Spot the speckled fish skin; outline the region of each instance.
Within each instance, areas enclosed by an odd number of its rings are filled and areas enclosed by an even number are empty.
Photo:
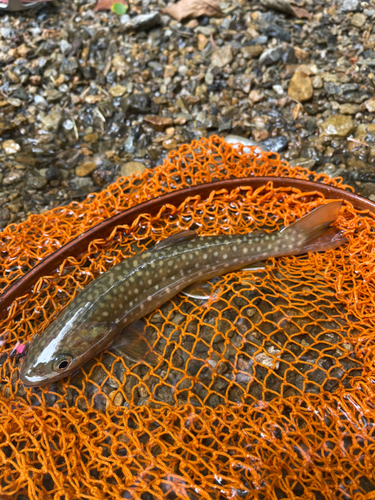
[[[191,230],[163,241],[151,249],[126,259],[94,280],[74,299],[32,344],[21,367],[20,379],[27,386],[39,386],[56,381],[74,372],[93,357],[111,346],[124,328],[157,308],[192,283],[209,279],[267,258],[285,255],[295,255],[337,247],[345,241],[335,228],[326,229],[336,219],[342,202],[334,202],[320,207],[282,231],[267,233],[199,237]]]

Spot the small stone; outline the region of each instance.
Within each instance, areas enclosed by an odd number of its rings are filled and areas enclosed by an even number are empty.
[[[96,133],[89,133],[84,136],[83,139],[86,142],[96,142],[98,139],[98,134]]]
[[[9,70],[7,72],[6,70],[6,75],[12,83],[19,83],[20,81],[19,77],[13,71]]]
[[[288,141],[286,137],[282,136],[275,136],[277,137],[272,137],[265,140],[260,143],[260,147],[264,150],[266,150],[274,152],[280,152],[284,151],[287,147],[288,145]]]
[[[228,64],[230,64],[233,60],[232,48],[229,44],[213,52],[211,59],[211,63],[213,67],[223,68]]]
[[[113,57],[112,62],[112,66],[114,70],[123,70],[128,68],[128,64],[123,56],[117,54]]]
[[[121,85],[115,85],[109,89],[109,93],[114,97],[120,97],[124,95],[127,91],[126,87],[125,87]]]
[[[94,183],[91,177],[79,177],[72,180],[71,183],[73,189],[83,189],[91,187],[95,184]]]
[[[27,188],[36,189],[40,189],[44,187],[47,183],[47,179],[42,176],[37,172],[35,170],[35,172],[28,174],[26,178],[26,184]]]
[[[63,114],[61,110],[54,110],[56,111],[52,111],[45,116],[42,121],[43,125],[45,129],[50,130],[56,132],[58,131],[63,120]]]
[[[5,153],[9,155],[12,154],[14,154],[21,150],[21,148],[19,144],[14,141],[10,139],[11,140],[4,141],[2,145]]]
[[[121,393],[121,392],[116,391],[112,391],[109,395],[109,397],[112,401],[115,407],[116,406],[121,406],[123,402],[123,398],[124,399]]]
[[[367,110],[372,113],[375,112],[375,97],[372,97],[364,103]]]
[[[343,4],[342,5],[342,10],[345,11],[350,11],[354,12],[354,11],[358,10],[360,2],[359,0],[344,0]]]
[[[314,166],[316,162],[317,161],[313,159],[309,159],[301,157],[289,161],[289,165],[293,167],[296,166],[302,167],[303,168],[312,169]]]
[[[145,165],[143,163],[135,161],[131,161],[126,163],[121,166],[121,168],[120,172],[122,176],[127,176],[131,175],[135,173],[143,173],[146,169]]]
[[[71,51],[72,47],[72,46],[67,40],[63,39],[59,42],[60,49],[62,53],[64,55]]]
[[[11,212],[16,213],[20,212],[22,209],[22,204],[19,202],[15,202],[17,203],[10,203],[8,204],[8,208]]]
[[[269,24],[264,28],[263,32],[269,36],[269,37],[278,39],[286,42],[290,42],[291,40],[290,34],[280,26],[276,24]]]
[[[46,179],[49,181],[59,180],[60,178],[60,170],[59,168],[55,166],[51,166],[46,170],[45,175]]]
[[[183,65],[180,65],[178,69],[178,73],[183,76],[184,76],[188,73],[189,69],[187,66]]]
[[[22,180],[25,175],[25,173],[21,171],[16,171],[14,172],[10,172],[3,180],[3,184],[5,185],[9,185],[14,184]]]
[[[342,115],[337,114],[331,116],[321,124],[321,130],[322,134],[327,135],[336,135],[341,137],[345,137],[349,135],[353,132],[355,126],[352,116]]]
[[[138,30],[145,31],[161,24],[161,16],[159,12],[151,12],[151,13],[140,15],[134,17],[128,22],[123,24],[124,31],[136,31]]]
[[[199,26],[194,30],[198,33],[204,34],[206,36],[214,35],[217,31],[217,29],[213,26]]]
[[[135,152],[136,147],[134,143],[135,141],[133,136],[131,135],[129,135],[125,141],[124,144],[124,151],[131,154]]]
[[[273,48],[265,50],[261,55],[259,59],[260,64],[268,66],[274,64],[280,60],[283,54],[283,49],[280,47],[275,47],[277,48]]]
[[[289,85],[288,92],[289,97],[299,102],[303,102],[309,100],[313,95],[313,89],[310,78],[303,72],[299,71],[294,73]]]
[[[340,113],[344,115],[354,115],[362,111],[362,106],[358,104],[345,103],[341,105],[340,104],[339,109]]]
[[[120,102],[120,106],[125,113],[129,111],[135,113],[146,113],[150,108],[150,99],[148,93],[137,93],[130,96],[122,98]]]
[[[204,35],[205,34],[199,33],[197,37],[198,50],[202,51],[206,46],[208,42],[208,38]]]
[[[97,168],[97,164],[94,162],[92,162],[88,161],[90,162],[85,162],[81,164],[77,167],[75,171],[76,173],[79,177],[83,177],[87,176],[93,172]]]
[[[66,75],[74,75],[76,72],[78,68],[78,62],[76,58],[74,57],[68,57],[70,58],[65,58],[62,62],[60,68],[60,72]]]
[[[156,115],[148,115],[144,117],[143,121],[153,127],[155,130],[162,131],[166,128],[172,125],[173,125],[173,119],[169,117],[163,117]]]
[[[188,119],[184,116],[179,116],[173,120],[174,125],[181,125],[179,126],[186,124],[187,120]]]
[[[208,70],[205,75],[205,81],[206,85],[212,85],[214,81],[214,76],[212,72]]]
[[[15,107],[20,107],[22,106],[22,102],[21,99],[16,98],[12,97],[7,99],[8,104]]]
[[[252,135],[253,139],[257,142],[267,139],[269,134],[267,130],[254,130],[252,133]]]
[[[177,73],[177,69],[176,66],[172,65],[165,65],[164,70],[164,78],[173,78],[173,76]]]
[[[351,24],[356,27],[362,27],[365,23],[367,19],[367,16],[361,13],[358,13],[358,12],[354,14],[351,20]]]
[[[174,139],[171,138],[169,139],[164,140],[162,144],[165,149],[170,150],[176,149],[178,144],[177,145],[177,141]]]
[[[312,85],[314,89],[319,89],[323,87],[323,79],[318,75],[317,75],[313,78],[312,83]]]
[[[299,47],[295,46],[294,49],[296,58],[299,60],[305,60],[309,58],[309,54],[308,52],[304,50]]]
[[[241,52],[244,58],[247,59],[251,59],[259,57],[262,53],[264,48],[260,45],[251,45],[249,46],[245,46],[241,48]]]
[[[275,361],[274,357],[270,356],[265,353],[260,353],[254,356],[254,358],[257,363],[268,368],[277,370],[279,366],[279,361]]]

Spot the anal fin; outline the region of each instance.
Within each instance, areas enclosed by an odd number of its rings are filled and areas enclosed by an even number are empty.
[[[155,366],[159,360],[159,356],[156,354],[147,338],[147,324],[142,320],[138,320],[124,328],[118,333],[110,349],[115,349],[133,361],[138,362],[145,362]]]
[[[183,289],[180,293],[192,298],[208,300],[212,296],[213,286],[210,282],[205,282],[197,282],[190,285]]]

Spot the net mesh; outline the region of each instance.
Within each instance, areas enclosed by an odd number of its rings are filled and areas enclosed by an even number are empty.
[[[258,189],[245,188],[212,192],[208,199],[188,198],[180,206],[164,205],[157,215],[142,214],[131,225],[118,226],[108,238],[92,241],[84,255],[68,258],[53,273],[40,279],[31,291],[15,300],[0,324],[0,493],[10,498],[45,499],[217,499],[240,498],[269,499],[375,499],[374,305],[374,217],[356,210],[346,201],[336,223],[348,237],[348,243],[335,251],[269,260],[258,269],[238,271],[213,280],[213,293],[207,302],[180,294],[145,318],[148,334],[160,361],[156,366],[132,362],[115,349],[103,352],[70,377],[47,387],[27,389],[18,380],[21,359],[16,346],[25,345],[46,327],[72,298],[99,274],[126,258],[183,229],[195,229],[199,235],[247,232],[258,229],[272,231],[297,219],[326,201],[319,192],[304,193],[292,188],[274,188],[272,182]],[[7,289],[39,261],[90,227],[131,206],[180,188],[221,179],[259,175],[274,175],[314,180],[342,188],[341,180],[286,165],[277,154],[234,148],[215,136],[182,147],[169,155],[161,167],[129,178],[123,178],[101,193],[92,195],[85,201],[30,217],[26,222],[8,227],[1,233],[1,289]]]

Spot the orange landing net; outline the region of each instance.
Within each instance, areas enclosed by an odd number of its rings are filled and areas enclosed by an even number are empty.
[[[367,213],[360,213],[345,201],[337,223],[349,239],[347,244],[335,251],[269,260],[260,270],[234,272],[214,280],[214,292],[208,302],[180,294],[145,318],[154,349],[161,359],[156,366],[132,362],[115,350],[105,351],[76,374],[48,387],[25,389],[18,379],[20,360],[14,349],[39,334],[68,302],[97,275],[131,255],[180,230],[192,227],[201,235],[275,229],[275,225],[288,224],[325,202],[322,194],[286,188],[274,189],[271,183],[259,189],[246,188],[212,193],[209,199],[189,198],[177,208],[165,205],[156,216],[143,214],[129,226],[119,226],[109,238],[93,241],[84,256],[68,258],[54,273],[41,279],[31,291],[15,301],[0,325],[0,490],[1,498],[72,500],[137,499],[312,499],[375,499],[375,490],[374,303],[374,219]],[[170,154],[162,166],[141,175],[121,179],[101,193],[89,196],[87,200],[31,217],[24,223],[8,226],[1,234],[1,290],[5,290],[45,257],[92,226],[125,209],[171,191],[214,180],[251,176],[299,177],[345,188],[340,180],[290,166],[276,154],[243,152],[214,137],[183,146]]]

